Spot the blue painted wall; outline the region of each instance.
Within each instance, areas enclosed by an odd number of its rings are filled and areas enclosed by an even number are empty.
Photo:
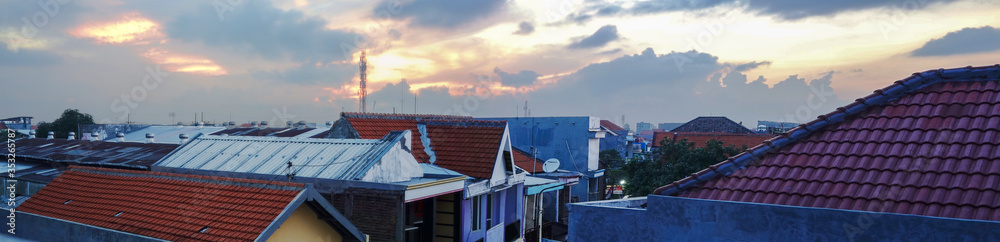
[[[462,224],[462,233],[459,241],[474,241],[485,238],[487,230],[494,225],[486,224],[486,213],[491,212],[493,215],[494,223],[501,223],[505,226],[521,220],[524,213],[523,203],[524,195],[524,191],[523,183],[501,190],[495,191],[493,196],[494,204],[493,211],[487,211],[487,205],[485,193],[482,197],[480,207],[481,217],[479,223],[483,224],[482,229],[478,230],[472,230],[473,207],[471,198],[462,200],[461,216]],[[522,233],[521,237],[523,237],[523,228]]]
[[[550,158],[555,158],[561,161],[560,169],[588,174],[588,162],[589,138],[592,134],[589,130],[590,117],[586,116],[578,117],[531,117],[509,118],[479,118],[483,120],[503,120],[508,122],[508,128],[510,132],[512,146],[525,151],[531,151],[531,146],[535,148],[537,157],[542,160],[546,160]],[[578,185],[572,187],[571,196],[578,196],[580,201],[589,201],[588,196],[591,179],[581,178]]]
[[[642,204],[641,199],[611,204],[607,201],[588,203],[570,204],[569,241],[790,241],[1000,241],[1000,222],[940,218],[921,216],[828,209],[706,200],[660,196],[648,196],[646,209],[625,208],[620,206],[625,203]]]

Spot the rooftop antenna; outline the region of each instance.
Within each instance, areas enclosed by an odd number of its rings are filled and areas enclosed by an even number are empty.
[[[360,75],[359,103],[359,110],[362,114],[366,112],[366,105],[367,87],[366,89],[367,81],[367,67],[366,50],[362,50],[359,63]]]

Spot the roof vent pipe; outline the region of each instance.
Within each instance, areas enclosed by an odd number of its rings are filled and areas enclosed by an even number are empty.
[[[291,121],[286,121],[286,126],[287,128],[291,128],[293,126],[293,122]]]
[[[35,130],[31,130],[30,132],[29,130],[29,134],[28,139],[32,139],[35,138],[36,134],[36,131]]]
[[[229,121],[227,125],[229,129],[235,128],[236,126],[235,122],[233,121]]]
[[[146,139],[146,143],[153,143],[154,141],[154,134],[152,133],[146,133],[145,135]]]
[[[204,127],[204,123],[202,122],[198,122],[197,124],[197,128],[200,129]]]
[[[179,129],[183,128],[184,124],[183,126],[183,122],[177,122],[177,128]]]
[[[333,122],[331,121],[327,121],[326,123],[326,127],[329,128],[331,128],[333,124]]]
[[[99,140],[99,134],[95,133],[92,133],[91,136],[91,141],[95,141]]]
[[[249,124],[251,124],[251,128],[256,128],[258,127],[258,123],[257,121],[253,121]]]
[[[53,131],[49,131],[47,135],[47,139],[54,139],[54,133]]]
[[[184,144],[185,143],[189,140],[189,136],[187,134],[183,133],[181,134],[179,134],[180,144]]]
[[[297,125],[297,129],[301,130],[306,128],[307,126],[307,125],[306,121],[299,121]]]
[[[268,124],[268,122],[266,121],[260,121],[260,128],[264,129],[267,128]]]
[[[67,140],[74,140],[75,138],[75,134],[76,136],[75,132],[69,132],[68,135]]]
[[[125,140],[125,134],[121,132],[120,132],[116,134],[116,139],[117,137],[118,142],[124,142]]]

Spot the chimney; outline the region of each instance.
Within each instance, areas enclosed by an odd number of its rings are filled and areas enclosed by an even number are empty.
[[[124,142],[125,140],[125,134],[120,132],[116,134],[116,139],[117,137],[118,142]]]
[[[181,134],[179,134],[180,144],[183,144],[187,142],[189,138],[189,136],[187,134],[183,133]]]
[[[99,140],[99,135],[95,132],[96,133],[92,133],[91,136],[91,141],[95,141]]]
[[[251,124],[251,128],[258,128],[259,126],[258,127],[258,123],[257,121],[253,121],[249,124]]]
[[[286,121],[286,128],[291,128],[293,126],[293,122],[291,121]]]
[[[54,133],[53,131],[49,131],[47,135],[48,135],[47,138],[48,139],[54,139]]]
[[[307,125],[306,121],[299,121],[297,125],[297,129],[300,130],[304,129],[308,126]]]
[[[268,122],[266,121],[260,121],[260,128],[262,129],[266,129],[268,125]]]
[[[35,130],[31,130],[30,132],[29,130],[29,134],[28,138],[31,139],[35,138],[36,134],[36,131]]]
[[[67,140],[74,140],[75,138],[75,134],[76,136],[75,132],[69,132],[68,135]]]
[[[145,135],[146,139],[146,143],[153,143],[154,141],[154,134],[152,133],[146,133]]]

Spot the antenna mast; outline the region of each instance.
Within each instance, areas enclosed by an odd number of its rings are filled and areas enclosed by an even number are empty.
[[[362,50],[360,59],[359,63],[360,75],[359,103],[359,111],[365,114],[366,110],[366,102],[367,90],[366,86],[367,82],[367,67],[366,50]]]

